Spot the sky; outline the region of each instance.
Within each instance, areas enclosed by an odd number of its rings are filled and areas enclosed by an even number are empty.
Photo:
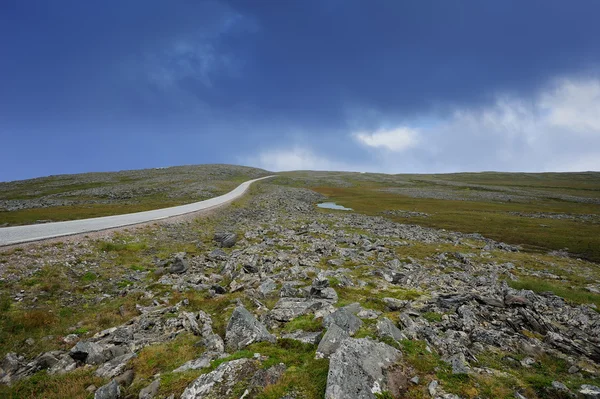
[[[77,0],[0,0],[0,182],[55,174],[147,168],[189,164],[225,163],[255,166],[274,171],[303,169],[406,173],[438,173],[468,171],[600,171],[600,3],[596,0],[409,1],[391,0],[176,0],[83,1]]]

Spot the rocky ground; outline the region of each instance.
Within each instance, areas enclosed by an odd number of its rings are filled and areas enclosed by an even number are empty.
[[[189,398],[544,398],[600,398],[600,314],[597,307],[600,272],[596,264],[555,254],[522,253],[517,246],[500,243],[476,234],[464,234],[392,222],[384,217],[316,209],[315,204],[324,198],[315,192],[263,182],[253,187],[249,196],[229,208],[197,221],[158,225],[115,234],[100,240],[85,239],[61,244],[38,244],[7,250],[0,254],[0,280],[3,295],[0,305],[0,372],[2,397]],[[589,295],[566,299],[551,292],[522,289],[522,279],[542,278],[588,289]]]
[[[143,206],[150,209],[199,201],[226,193],[245,180],[265,176],[269,173],[261,169],[231,165],[190,165],[175,167],[125,171],[52,176],[35,179],[9,182],[0,182],[0,224],[22,224],[50,221],[45,219],[31,220],[26,211],[35,210],[40,215],[54,221],[67,219],[71,215],[82,213],[82,217],[88,217],[84,210],[94,207],[107,214],[138,211],[137,207]],[[45,208],[70,207],[68,214],[56,212],[40,212]],[[111,207],[121,206],[124,209],[111,212]],[[96,214],[90,216],[100,216]]]

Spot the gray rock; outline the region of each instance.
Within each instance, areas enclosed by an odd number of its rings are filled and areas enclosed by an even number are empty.
[[[112,359],[98,367],[96,371],[96,375],[102,378],[107,378],[105,379],[113,378],[117,376],[123,372],[127,365],[130,360],[136,356],[134,353],[129,353],[117,357]]]
[[[428,386],[428,393],[433,397],[435,396],[437,392],[437,388],[439,384],[437,380],[432,380]]]
[[[552,388],[558,391],[567,392],[569,392],[569,390],[566,385],[562,383],[559,381],[553,381],[551,385],[552,385]]]
[[[411,302],[407,300],[402,300],[395,298],[386,297],[382,299],[382,300],[388,309],[392,311],[396,311],[404,309]]]
[[[305,343],[313,344],[314,345],[318,344],[321,340],[322,332],[308,332],[300,330],[297,330],[293,332],[288,334],[284,334],[281,338],[296,340]]]
[[[331,356],[325,395],[325,399],[373,399],[376,393],[387,391],[394,397],[399,397],[406,388],[407,379],[393,366],[401,359],[401,352],[388,345],[365,338],[361,339],[354,339],[350,338],[345,340],[336,352]]]
[[[231,389],[240,381],[254,375],[259,368],[259,362],[253,359],[239,359],[223,363],[210,373],[204,374],[199,377],[191,384],[187,387],[181,396],[181,399],[219,399],[231,396]]]
[[[173,261],[170,265],[169,270],[170,273],[181,274],[185,273],[188,270],[189,266],[187,261],[185,258],[186,253],[177,253],[174,257]]]
[[[600,398],[600,387],[592,385],[586,384],[584,384],[580,386],[579,392],[584,398],[589,399],[595,399]]]
[[[227,326],[225,342],[227,348],[234,350],[239,350],[252,343],[266,341],[276,343],[276,337],[269,333],[265,326],[261,323],[247,310],[243,306],[238,306],[234,311]]]
[[[467,374],[470,370],[468,364],[465,359],[464,354],[458,353],[448,357],[447,361],[452,367],[452,374]]]
[[[219,232],[214,234],[214,239],[220,247],[227,248],[233,247],[237,241],[237,236],[235,233],[229,232]]]
[[[173,371],[174,372],[182,372],[190,370],[196,370],[204,368],[209,366],[213,360],[226,356],[224,353],[214,352],[204,352],[199,358],[191,360],[187,362]]]
[[[362,319],[377,319],[382,313],[383,312],[375,310],[369,309],[363,309],[357,313],[357,316]]]
[[[383,318],[377,322],[376,329],[377,333],[379,337],[386,337],[391,338],[397,341],[403,340],[407,338],[402,332],[392,321],[387,318]]]
[[[319,343],[316,353],[316,358],[323,358],[328,357],[332,354],[339,348],[343,341],[349,338],[350,336],[348,332],[337,325],[333,323],[328,329],[324,335]]]
[[[127,387],[132,384],[133,380],[134,380],[135,374],[133,370],[126,370],[125,372],[115,378],[115,380],[118,384],[122,386]]]
[[[141,390],[140,390],[138,398],[141,399],[151,399],[155,398],[156,395],[160,386],[160,379],[156,379],[150,384]]]
[[[79,341],[70,351],[70,355],[74,360],[83,362],[87,364],[101,364],[105,362],[110,359],[110,355],[106,352],[106,348],[104,346],[94,342],[88,341]]]
[[[113,379],[111,382],[99,388],[96,391],[94,395],[94,399],[118,399],[121,397],[121,393],[120,388],[116,381]]]
[[[47,372],[51,375],[56,374],[60,375],[69,372],[73,370],[77,367],[77,364],[70,355],[64,354],[59,357],[58,362],[53,365],[49,368]]]
[[[326,316],[323,320],[323,325],[327,328],[334,324],[335,324],[345,331],[350,335],[352,335],[357,332],[360,328],[362,326],[363,322],[348,309],[344,308],[340,308],[333,313]]]
[[[295,318],[303,315],[312,313],[324,306],[323,301],[300,298],[281,298],[276,304],[269,314],[270,319],[281,322],[286,322],[295,319]]]
[[[217,248],[210,252],[208,256],[210,259],[219,260],[226,260],[228,256],[226,252],[219,248]]]
[[[259,292],[263,297],[268,295],[272,292],[276,290],[277,286],[277,284],[273,280],[269,278],[262,282],[258,289]]]

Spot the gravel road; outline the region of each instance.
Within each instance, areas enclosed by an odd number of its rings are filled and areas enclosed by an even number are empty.
[[[57,222],[42,224],[0,228],[0,246],[9,245],[46,239],[77,234],[92,232],[149,222],[222,206],[242,196],[253,182],[272,177],[268,176],[247,181],[241,184],[233,190],[223,195],[206,200],[180,206],[135,213],[69,221]]]

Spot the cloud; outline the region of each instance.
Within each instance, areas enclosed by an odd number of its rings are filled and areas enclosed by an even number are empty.
[[[323,156],[315,154],[312,150],[300,147],[294,147],[292,148],[270,149],[262,151],[257,157],[248,157],[240,159],[242,163],[272,171],[309,170],[354,170],[351,165],[341,162],[335,161]]]
[[[371,133],[364,132],[356,133],[353,135],[355,139],[366,146],[378,148],[384,148],[391,151],[398,152],[404,151],[417,145],[418,141],[418,132],[414,129],[406,127],[400,127],[390,130],[381,130]]]
[[[564,79],[556,80],[528,98],[499,94],[491,105],[480,107],[455,108],[448,116],[431,127],[415,129],[407,123],[388,130],[379,130],[373,133],[353,133],[349,135],[363,146],[374,148],[379,153],[372,166],[390,172],[446,172],[491,170],[514,171],[555,171],[600,170],[600,80],[589,79]],[[402,157],[396,156],[401,151]]]

